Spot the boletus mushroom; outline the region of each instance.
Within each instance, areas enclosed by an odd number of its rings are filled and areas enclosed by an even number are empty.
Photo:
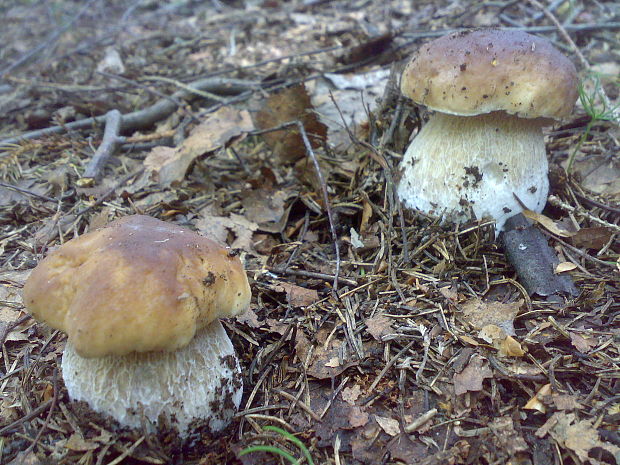
[[[111,416],[124,426],[139,427],[145,418],[153,424],[164,418],[185,437],[194,426],[205,426],[212,432],[224,429],[240,405],[242,386],[239,363],[231,342],[218,319],[242,313],[249,306],[250,290],[247,278],[239,258],[214,242],[187,229],[146,216],[135,215],[122,218],[101,229],[90,232],[67,242],[49,254],[32,272],[24,287],[24,304],[35,318],[67,333],[68,337],[62,360],[63,378],[71,399],[85,401],[96,411]]]
[[[400,165],[401,175],[397,192],[404,206],[438,216],[445,220],[460,223],[474,219],[491,218],[495,220],[497,233],[501,232],[506,219],[522,211],[524,207],[540,213],[546,203],[549,186],[547,162],[542,127],[569,115],[577,98],[577,74],[574,65],[547,40],[520,31],[492,29],[481,29],[454,33],[429,42],[414,55],[402,73],[401,92],[417,103],[435,111],[410,144]]]

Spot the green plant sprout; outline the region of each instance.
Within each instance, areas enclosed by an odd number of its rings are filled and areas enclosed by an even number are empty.
[[[240,451],[238,456],[242,456],[250,453],[259,451],[266,452],[282,456],[292,464],[295,465],[301,464],[304,457],[307,461],[308,465],[314,465],[312,457],[306,446],[294,435],[278,427],[272,426],[265,426],[262,431],[269,431],[277,433],[285,439],[296,445],[300,450],[303,456],[302,458],[297,458],[288,452],[276,446],[264,445],[260,445],[250,446]]]
[[[589,135],[592,128],[595,124],[601,121],[613,121],[618,123],[618,117],[616,114],[620,105],[612,107],[608,107],[608,100],[604,94],[600,81],[599,75],[594,73],[589,77],[594,83],[594,87],[591,91],[587,91],[582,80],[578,86],[578,91],[579,99],[586,113],[590,118],[581,137],[569,157],[566,172],[570,174],[577,153]]]

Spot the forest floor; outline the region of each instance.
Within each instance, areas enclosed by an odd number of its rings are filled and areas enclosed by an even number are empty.
[[[0,56],[0,463],[25,464],[264,464],[289,462],[272,452],[240,453],[249,446],[271,446],[314,464],[620,464],[620,261],[620,178],[618,101],[620,68],[620,3],[609,1],[536,1],[402,0],[366,1],[274,0],[254,1],[54,0],[35,2],[12,0],[1,4]],[[248,313],[224,322],[242,362],[244,393],[240,411],[225,432],[182,440],[162,426],[157,433],[125,429],[69,399],[58,367],[67,336],[31,319],[21,303],[21,289],[31,269],[54,247],[123,215],[145,214],[194,229],[240,251],[254,295]],[[395,81],[407,58],[425,42],[457,29],[488,26],[517,28],[548,38],[577,65],[583,85],[572,117],[545,130],[552,197],[536,224],[561,260],[556,272],[569,274],[580,293],[576,297],[528,295],[508,263],[488,220],[454,227],[400,208],[394,194],[396,169],[412,133],[425,123],[426,111],[399,95]],[[104,126],[114,120],[114,109],[123,114],[123,139],[106,164],[92,164],[94,154],[111,154],[102,143]],[[264,131],[299,119],[313,145],[306,147],[295,124],[275,133]],[[309,453],[283,434],[263,429],[276,426],[296,436]]]

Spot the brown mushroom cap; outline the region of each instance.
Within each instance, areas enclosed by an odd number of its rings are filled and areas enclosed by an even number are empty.
[[[501,110],[526,118],[540,117],[561,119],[569,115],[577,98],[577,74],[574,64],[545,39],[519,31],[494,29],[481,29],[450,34],[432,41],[422,47],[412,58],[403,72],[401,83],[401,91],[416,102],[437,111],[458,115],[477,115]]]
[[[35,318],[65,332],[78,354],[84,357],[93,357],[162,350],[173,351],[188,344],[198,330],[217,318],[237,315],[248,307],[250,296],[248,281],[239,258],[214,242],[187,229],[146,216],[134,215],[112,222],[104,228],[85,234],[64,244],[39,263],[24,286],[24,303]]]

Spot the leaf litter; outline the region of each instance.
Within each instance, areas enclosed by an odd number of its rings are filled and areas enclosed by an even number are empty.
[[[0,186],[1,332],[0,452],[3,463],[276,463],[266,454],[237,455],[245,446],[278,440],[261,432],[267,424],[286,428],[308,446],[316,463],[376,464],[557,463],[618,463],[618,302],[620,250],[617,239],[617,128],[608,121],[596,121],[578,152],[572,175],[562,170],[588,123],[583,109],[547,133],[554,201],[535,218],[562,259],[557,272],[571,274],[582,293],[574,299],[526,296],[484,222],[455,229],[405,211],[403,229],[392,193],[393,171],[410,137],[424,123],[425,113],[400,97],[396,88],[397,64],[439,31],[469,26],[509,25],[508,20],[550,28],[541,34],[553,38],[553,22],[522,2],[499,5],[445,0],[440,2],[369,2],[363,6],[333,2],[265,2],[261,11],[251,2],[208,2],[191,10],[179,5],[131,10],[114,46],[93,41],[126,12],[117,5],[94,3],[87,15],[110,18],[110,22],[78,20],[45,59],[26,60],[7,74],[8,92],[0,92],[3,114],[2,137],[80,120],[116,109],[126,114],[178,95],[180,85],[217,78],[203,95],[189,91],[161,121],[123,133],[127,140],[105,168],[101,182],[90,189],[76,185],[103,135],[98,123],[1,147],[0,181],[13,187]],[[26,275],[48,249],[115,218],[133,213],[143,213],[188,226],[240,251],[254,290],[251,309],[226,325],[242,361],[245,388],[242,410],[222,437],[203,434],[184,444],[164,425],[148,432],[123,430],[82,404],[70,402],[57,370],[66,337],[26,317],[18,293]],[[616,39],[605,21],[616,17],[599,5],[572,18],[567,8],[551,5],[548,10],[562,20],[570,35],[579,26],[581,53],[594,62],[609,62],[609,47]],[[4,38],[6,63],[16,63],[53,28],[41,6],[8,6]],[[278,127],[295,119],[303,122],[325,181],[323,187],[296,127]],[[338,264],[327,209],[331,210],[342,252]],[[612,80],[601,81],[611,100],[619,98]],[[128,81],[92,72],[100,64]],[[59,1],[57,14],[72,17],[71,5]],[[335,293],[333,283],[338,271],[341,285]],[[328,204],[320,193],[326,187]]]

